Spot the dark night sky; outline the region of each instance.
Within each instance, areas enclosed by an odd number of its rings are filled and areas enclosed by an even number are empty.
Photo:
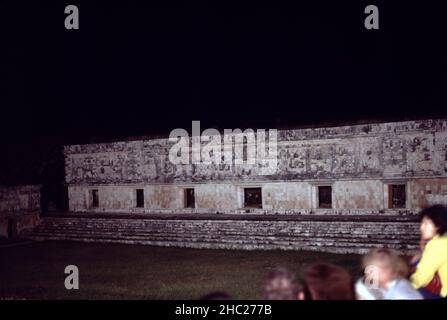
[[[273,1],[146,1],[35,1],[5,0],[0,5],[0,29],[2,33],[0,75],[5,84],[1,86],[0,104],[2,112],[2,143],[13,149],[32,144],[38,153],[39,147],[99,140],[106,138],[165,133],[179,127],[190,130],[192,120],[200,120],[203,128],[264,128],[324,124],[350,123],[360,120],[398,120],[447,116],[447,51],[444,45],[446,37],[444,11],[429,0],[410,5],[409,1],[294,1],[295,5]],[[80,8],[80,30],[64,30],[64,6],[75,3]],[[367,31],[364,27],[364,9],[367,4],[377,4],[380,11],[380,30]],[[10,162],[15,162],[15,153],[11,151]]]

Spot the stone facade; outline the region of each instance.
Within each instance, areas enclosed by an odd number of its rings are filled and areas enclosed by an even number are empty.
[[[0,237],[14,237],[24,232],[33,228],[39,224],[40,208],[40,186],[30,185],[28,186],[0,187]]]
[[[110,212],[179,212],[230,213],[339,214],[411,214],[430,204],[447,202],[447,120],[423,120],[402,122],[311,129],[279,130],[277,134],[277,167],[267,174],[261,172],[261,164],[188,164],[174,165],[169,159],[169,151],[176,142],[168,139],[146,139],[108,143],[66,146],[64,150],[65,158],[66,182],[68,186],[70,211],[79,212],[93,211]],[[244,188],[261,188],[262,197],[260,208],[245,207]],[[331,204],[323,208],[319,202],[320,186],[330,186]],[[393,185],[404,186],[403,204],[394,206]],[[185,193],[186,188],[194,188],[194,208],[186,208]],[[136,189],[144,189],[143,205],[138,206]],[[93,190],[97,196],[95,204]]]

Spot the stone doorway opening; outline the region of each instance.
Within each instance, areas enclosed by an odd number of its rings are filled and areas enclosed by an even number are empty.
[[[244,188],[244,207],[247,208],[262,208],[262,189],[260,188]]]
[[[15,219],[8,219],[8,226],[7,233],[8,239],[10,239],[15,238],[17,234],[16,229],[16,223]]]
[[[195,193],[193,188],[187,188],[184,193],[185,195],[185,207],[188,208],[195,208]]]

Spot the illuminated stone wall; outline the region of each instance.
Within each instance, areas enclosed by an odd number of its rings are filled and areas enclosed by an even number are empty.
[[[407,205],[398,211],[415,211],[438,200],[445,199],[447,172],[447,120],[424,120],[403,122],[311,129],[278,130],[277,167],[267,174],[260,169],[260,165],[236,164],[194,164],[174,165],[169,161],[168,152],[177,141],[171,142],[167,139],[161,139],[65,146],[66,172],[66,181],[69,186],[70,207],[71,211],[131,211],[142,212],[183,210],[184,205],[184,188],[195,188],[196,208],[184,210],[196,212],[223,212],[232,213],[245,212],[243,197],[243,187],[262,187],[262,209],[251,209],[250,212],[279,213],[365,213],[388,212],[388,184],[405,184],[407,189]],[[332,186],[332,209],[318,210],[317,187],[322,184]],[[89,189],[99,189],[99,207],[93,209],[89,203]],[[145,208],[137,208],[135,191],[138,187],[145,190]]]

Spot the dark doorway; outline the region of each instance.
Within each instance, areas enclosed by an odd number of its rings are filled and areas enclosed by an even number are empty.
[[[247,208],[262,208],[262,189],[260,188],[245,188],[244,191],[244,207]]]
[[[185,207],[188,208],[195,208],[195,196],[194,189],[192,188],[189,188],[185,189]]]
[[[330,186],[318,186],[318,208],[332,208],[332,187]]]
[[[394,185],[389,185],[389,208],[405,208],[406,206],[406,185],[404,184],[392,184]]]
[[[98,190],[94,189],[96,190],[91,190],[91,194],[92,206],[93,207],[95,208],[99,206],[99,199]]]
[[[10,239],[16,237],[16,228],[15,219],[8,219],[8,238]]]
[[[144,207],[144,190],[142,189],[137,189],[136,192],[136,200],[137,202],[136,206],[140,208]]]
[[[41,205],[41,215],[43,216],[47,215],[48,211],[48,205],[49,201],[48,196],[49,192],[48,190],[48,186],[44,184],[41,188],[40,207]]]

